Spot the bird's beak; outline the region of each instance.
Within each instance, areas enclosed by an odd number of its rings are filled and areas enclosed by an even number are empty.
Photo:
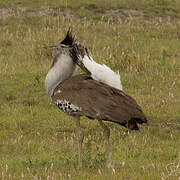
[[[49,46],[44,46],[45,49],[57,49],[58,46],[56,45],[53,45]]]

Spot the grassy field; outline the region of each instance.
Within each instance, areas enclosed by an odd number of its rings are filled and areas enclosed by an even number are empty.
[[[172,1],[168,0],[130,1],[120,0],[77,1],[73,0],[65,1],[49,1],[6,0],[0,2],[0,179],[5,180],[10,179],[14,180],[25,179],[46,179],[50,180],[59,179],[118,179],[143,179],[156,180],[176,179],[180,178],[180,67],[180,2],[176,0]],[[114,171],[105,169],[105,143],[102,131],[97,121],[91,121],[83,117],[81,123],[85,133],[85,138],[83,146],[83,170],[77,170],[77,160],[75,130],[75,124],[72,119],[58,110],[55,106],[51,104],[44,87],[44,80],[53,58],[52,52],[45,50],[42,46],[57,44],[64,36],[69,27],[73,28],[73,32],[84,45],[88,48],[90,53],[98,63],[104,63],[116,71],[120,71],[124,91],[134,97],[142,107],[149,121],[148,125],[141,126],[140,131],[128,134],[126,129],[112,123],[107,123],[111,130],[112,156]]]

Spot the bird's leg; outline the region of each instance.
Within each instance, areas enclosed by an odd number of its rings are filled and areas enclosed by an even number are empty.
[[[80,117],[76,117],[76,122],[77,130],[77,134],[78,148],[78,168],[81,169],[82,167],[82,145],[84,137],[83,131],[82,130],[80,126]]]
[[[98,120],[100,124],[100,125],[103,129],[104,137],[105,135],[106,147],[106,156],[107,160],[106,158],[106,164],[107,168],[112,168],[111,161],[111,157],[110,150],[111,150],[109,138],[110,136],[110,129],[101,121],[103,120]]]

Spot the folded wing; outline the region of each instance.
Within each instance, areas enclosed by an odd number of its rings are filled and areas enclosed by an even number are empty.
[[[65,113],[69,113],[69,115],[75,115],[85,116],[91,119],[101,119],[107,121],[111,121],[132,129],[133,128],[138,128],[137,123],[144,123],[147,121],[145,116],[141,108],[132,97],[129,96],[122,91],[104,84],[100,82],[94,80],[88,75],[77,75],[63,82],[55,89],[54,94],[52,98],[53,103],[59,107],[59,104],[66,104],[73,110],[67,110],[68,107],[63,109]],[[128,127],[131,123],[132,127]]]

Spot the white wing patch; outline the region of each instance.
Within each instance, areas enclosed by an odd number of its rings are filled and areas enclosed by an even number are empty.
[[[112,71],[109,67],[104,64],[102,65],[95,62],[92,58],[93,57],[89,57],[86,55],[82,58],[83,57],[79,57],[82,59],[80,59],[83,63],[86,68],[91,72],[91,77],[95,80],[102,82],[117,89],[122,90],[122,86],[120,78],[120,76],[119,72],[115,73],[117,72]]]

